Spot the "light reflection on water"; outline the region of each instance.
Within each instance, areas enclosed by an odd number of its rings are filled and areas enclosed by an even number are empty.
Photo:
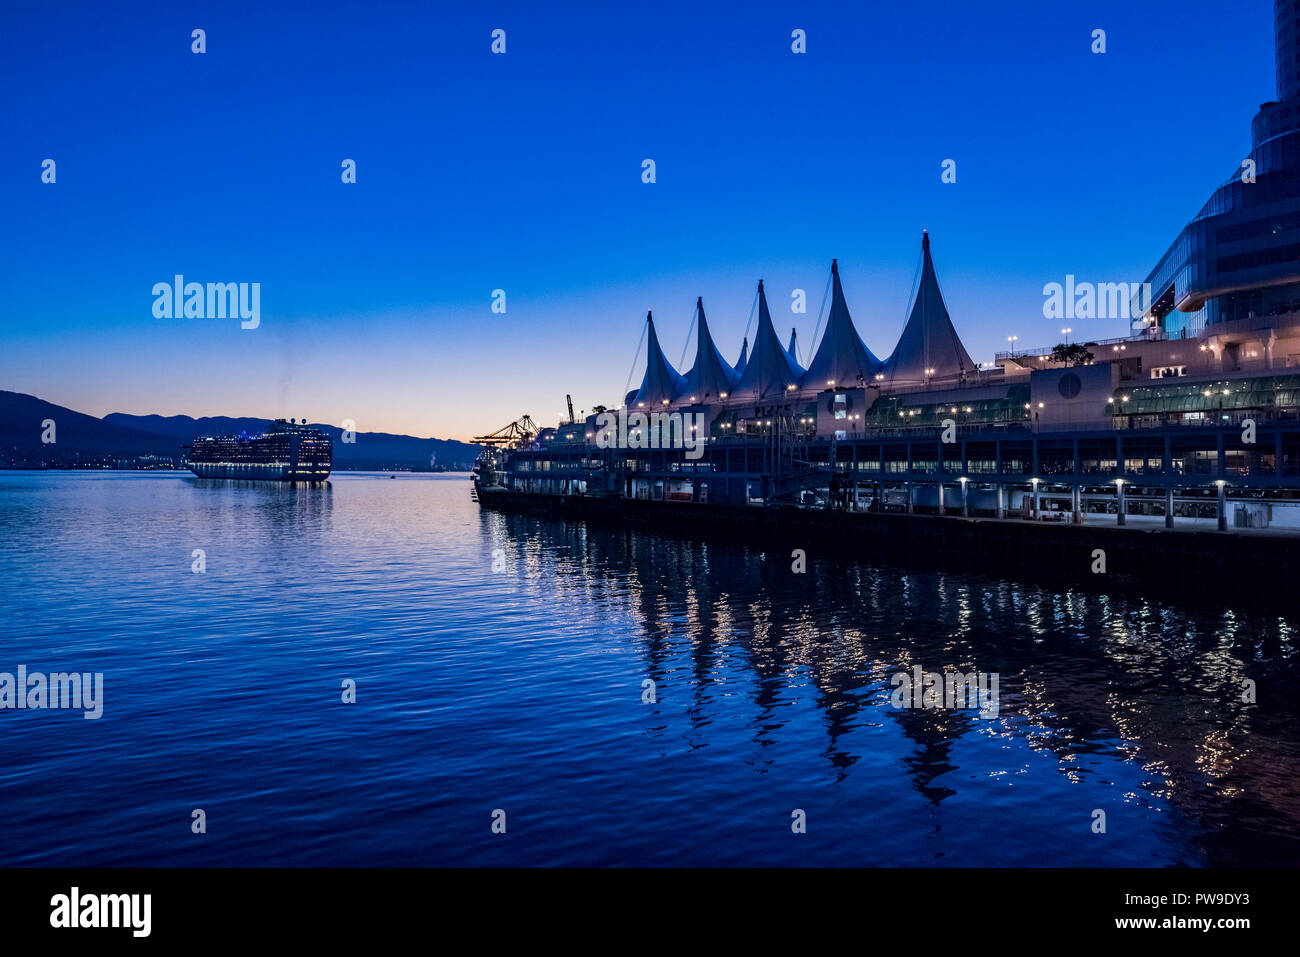
[[[821,560],[811,542],[807,575],[791,574],[789,556],[727,542],[691,542],[596,525],[478,512],[463,477],[337,475],[323,488],[205,482],[174,475],[0,473],[0,579],[12,583],[1,635],[0,669],[104,671],[107,702],[99,722],[60,712],[0,712],[0,822],[6,835],[4,864],[809,864],[876,865],[1293,863],[1300,849],[1293,622],[1249,609],[1197,608],[1082,590],[1064,592],[995,578]],[[986,722],[967,712],[894,709],[890,677],[913,666],[1000,674],[1000,714]],[[189,833],[192,808],[207,810],[209,834]],[[507,810],[508,834],[489,833],[492,809]],[[357,681],[357,704],[340,703],[342,679]],[[808,833],[791,834],[792,809],[807,811]],[[1258,683],[1259,704],[1242,702],[1243,679]],[[1107,834],[1091,833],[1093,810],[1107,812]],[[192,549],[205,550],[207,572],[191,572]],[[641,703],[645,678],[655,681],[657,701]]]

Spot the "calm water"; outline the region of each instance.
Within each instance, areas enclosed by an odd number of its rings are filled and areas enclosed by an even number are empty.
[[[478,512],[465,477],[337,475],[325,489],[208,483],[180,475],[0,473],[0,670],[104,672],[104,717],[94,722],[73,711],[0,710],[0,864],[78,865],[579,864],[698,865],[1125,865],[1295,863],[1300,857],[1296,621],[1242,607],[1190,609],[1092,592],[1063,593],[1000,579],[818,562],[812,546],[807,574],[791,575],[789,558],[731,544],[700,544],[592,526]],[[892,708],[890,676],[916,665],[1000,674],[1000,713],[989,721],[965,712]],[[1257,682],[1259,704],[1240,701],[1244,678]],[[207,834],[191,834],[192,809],[206,811]],[[507,834],[490,833],[493,809],[506,811]],[[791,833],[794,808],[807,813],[807,834]],[[1106,811],[1107,833],[1092,834],[1093,809]],[[356,704],[341,702],[344,680],[357,682]],[[657,702],[641,702],[645,678],[656,682]],[[205,550],[206,572],[192,572],[193,549]]]

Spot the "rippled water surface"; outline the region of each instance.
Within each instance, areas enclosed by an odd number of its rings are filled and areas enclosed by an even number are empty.
[[[1294,864],[1300,857],[1296,619],[1241,606],[1199,608],[974,576],[820,561],[811,542],[807,574],[792,574],[790,557],[730,543],[686,541],[595,525],[478,512],[464,476],[336,475],[326,488],[204,482],[181,474],[0,473],[0,672],[103,672],[104,717],[89,721],[74,711],[0,710],[0,863],[45,865],[612,864],[661,865],[1039,865]],[[998,714],[893,708],[891,677],[915,666],[999,674]],[[1195,594],[1195,569],[1153,569],[1153,574],[1183,576]],[[193,809],[206,811],[207,834],[191,833]],[[491,833],[493,810],[505,811],[506,834]],[[793,810],[806,813],[806,834],[791,832]],[[340,700],[347,679],[356,682],[356,704]],[[1243,701],[1244,680],[1254,681],[1259,703]],[[1106,812],[1106,834],[1092,833],[1096,810]],[[207,571],[193,572],[194,549],[204,550]],[[643,703],[648,678],[658,700]]]

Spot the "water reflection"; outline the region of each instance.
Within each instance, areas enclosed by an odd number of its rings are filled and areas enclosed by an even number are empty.
[[[277,537],[284,535],[294,536],[317,535],[328,528],[333,504],[333,487],[330,483],[251,481],[202,478],[195,477],[183,480],[206,497],[203,501],[215,514],[238,515],[241,509],[255,509],[258,514],[255,520],[259,526],[264,523]]]
[[[1107,759],[1130,767],[1137,785],[1124,796],[1132,805],[1166,811],[1171,839],[1189,845],[1185,859],[1216,865],[1293,863],[1300,848],[1300,790],[1289,772],[1297,758],[1295,622],[1241,608],[1181,605],[1083,590],[1057,591],[1032,584],[976,575],[816,560],[811,554],[805,575],[791,572],[791,557],[740,544],[695,542],[582,523],[489,513],[481,516],[482,533],[531,575],[553,578],[560,599],[602,603],[611,617],[625,612],[635,621],[646,675],[662,687],[688,683],[690,702],[683,711],[691,748],[706,747],[723,722],[735,727],[736,695],[747,695],[743,708],[756,768],[796,733],[786,721],[787,708],[811,686],[823,729],[816,747],[838,782],[859,762],[899,761],[907,770],[912,788],[935,808],[960,794],[971,776],[1038,773],[997,764],[960,768],[954,753],[970,738],[993,750],[1010,744],[1049,758],[1064,781],[1086,787]],[[1000,674],[1000,711],[993,721],[981,721],[973,711],[902,709],[890,706],[891,675],[914,667]],[[888,725],[902,732],[905,753],[877,753],[878,736],[860,732]],[[668,708],[646,733],[663,737],[680,733]],[[758,680],[736,681],[740,669]]]

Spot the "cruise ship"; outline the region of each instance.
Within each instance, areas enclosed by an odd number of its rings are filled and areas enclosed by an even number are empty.
[[[645,321],[646,365],[640,386],[615,407],[539,429],[527,417],[478,440],[488,447],[475,473],[475,497],[485,505],[540,499],[594,498],[742,508],[774,506],[1172,528],[1300,530],[1300,4],[1276,0],[1275,25],[1278,100],[1262,104],[1252,126],[1252,147],[1146,277],[1151,294],[1134,296],[1132,325],[1123,337],[1002,353],[983,366],[971,360],[941,292],[929,234],[921,234],[919,280],[902,335],[882,360],[867,346],[852,319],[836,261],[831,263],[829,314],[807,368],[778,338],[761,280],[756,291],[757,327],[733,366],[711,336],[702,299],[695,304],[695,363],[683,374],[665,357],[651,315]]]
[[[184,446],[186,465],[197,477],[206,478],[296,482],[321,482],[328,478],[332,467],[332,438],[328,433],[306,424],[280,418],[275,420],[264,432],[254,435],[196,437],[190,445]]]

